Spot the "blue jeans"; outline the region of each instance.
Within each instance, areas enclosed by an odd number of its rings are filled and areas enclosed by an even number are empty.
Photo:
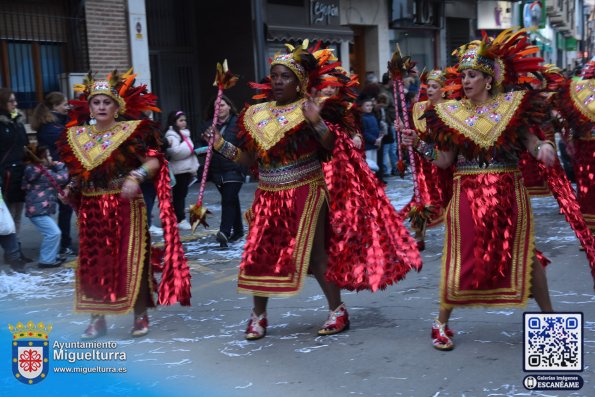
[[[398,159],[396,150],[397,146],[395,142],[383,145],[384,155],[385,174],[389,174],[389,173],[398,171],[396,166]]]
[[[20,255],[20,248],[18,242],[17,235],[14,233],[7,235],[0,235],[0,245],[4,251],[4,259],[9,261],[11,260],[15,260],[19,259]]]
[[[56,262],[58,257],[58,253],[60,246],[61,232],[53,218],[47,215],[35,216],[29,218],[31,221],[37,228],[43,236],[43,238],[40,249],[39,263],[52,264]]]

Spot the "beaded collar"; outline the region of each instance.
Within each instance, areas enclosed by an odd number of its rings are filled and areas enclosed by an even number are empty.
[[[67,138],[73,152],[76,157],[86,170],[91,170],[100,165],[134,132],[141,121],[131,121],[129,122],[119,122],[109,129],[102,131],[98,131],[92,126],[77,126],[69,128],[67,132]]]
[[[460,134],[471,140],[477,145],[483,149],[487,149],[493,146],[508,125],[521,103],[525,93],[521,91],[510,92],[498,94],[489,101],[480,105],[474,105],[466,99],[460,101],[452,100],[446,101],[435,105],[436,112],[442,121],[450,128],[455,130]]]
[[[572,81],[570,85],[570,96],[572,99],[573,104],[581,113],[584,116],[594,123],[595,119],[595,79],[586,80]]]
[[[276,102],[270,102],[253,105],[248,108],[245,112],[244,119],[244,125],[246,129],[261,149],[268,150],[278,143],[284,137],[286,133],[305,121],[302,109],[302,105],[306,99],[301,99],[297,101],[287,105],[276,106]]]

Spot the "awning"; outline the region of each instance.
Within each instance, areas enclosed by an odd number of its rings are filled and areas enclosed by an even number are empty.
[[[304,27],[299,27],[295,26],[291,27],[284,26],[268,25],[266,36],[268,40],[283,41],[301,41],[308,38],[311,41],[320,41],[333,43],[348,42],[353,42],[353,31],[347,27],[322,28]]]

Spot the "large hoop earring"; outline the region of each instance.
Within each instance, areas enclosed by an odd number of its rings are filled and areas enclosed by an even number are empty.
[[[485,88],[488,92],[492,87],[490,83],[487,83],[485,87]]]

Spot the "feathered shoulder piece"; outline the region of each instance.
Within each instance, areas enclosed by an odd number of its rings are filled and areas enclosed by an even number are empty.
[[[80,94],[77,100],[70,100],[72,107],[69,116],[71,121],[67,125],[68,127],[88,123],[90,118],[88,102],[93,96],[100,95],[104,95],[108,96],[117,102],[119,106],[118,114],[123,118],[131,120],[141,118],[144,112],[153,111],[160,112],[160,109],[156,106],[157,98],[154,94],[148,92],[146,85],[133,86],[137,75],[132,73],[132,68],[123,74],[119,74],[116,69],[104,79],[96,79],[93,73],[89,72],[81,84],[76,84],[74,87],[75,91]]]

